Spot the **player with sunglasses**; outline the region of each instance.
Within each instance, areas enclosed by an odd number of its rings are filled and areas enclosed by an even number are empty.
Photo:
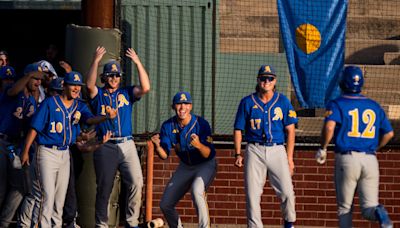
[[[260,204],[264,186],[267,178],[278,196],[281,200],[281,205],[284,221],[284,228],[292,228],[296,219],[295,206],[295,198],[291,176],[294,174],[294,164],[293,159],[295,136],[295,125],[298,121],[296,113],[289,100],[283,94],[275,92],[275,86],[277,82],[276,72],[271,65],[262,65],[258,72],[256,92],[243,98],[240,102],[236,116],[234,127],[235,166],[242,167],[244,162],[244,172],[246,200],[247,220],[247,224],[249,228],[263,227],[261,216],[261,209]],[[247,141],[245,160],[241,150],[242,134],[243,130],[245,133],[245,140]],[[286,141],[286,149],[284,144]]]
[[[120,87],[122,70],[119,63],[115,61],[110,61],[104,65],[103,72],[101,75],[101,80],[106,86],[97,88],[96,83],[97,71],[99,63],[106,52],[105,47],[98,47],[94,55],[87,81],[87,86],[90,98],[90,102],[93,109],[96,114],[105,115],[105,111],[110,108],[117,109],[117,118],[100,124],[97,128],[97,134],[100,140],[108,131],[112,131],[112,138],[95,151],[93,155],[97,186],[95,210],[95,215],[96,227],[108,227],[108,212],[107,207],[117,169],[120,171],[122,179],[126,188],[126,227],[138,227],[142,193],[143,179],[141,167],[136,147],[132,137],[132,119],[131,117],[134,103],[150,90],[150,84],[148,75],[138,56],[134,50],[130,48],[124,53],[137,67],[140,85]]]

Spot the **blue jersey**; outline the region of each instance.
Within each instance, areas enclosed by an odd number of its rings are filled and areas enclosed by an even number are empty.
[[[23,130],[26,134],[26,126],[29,126],[29,117],[35,112],[35,107],[30,108],[31,104],[36,104],[35,99],[31,96],[26,96],[23,91],[15,96],[8,96],[7,93],[8,89],[4,93],[0,101],[0,105],[2,109],[0,117],[0,133],[4,134],[14,139],[20,139],[23,135]]]
[[[206,120],[199,116],[191,115],[191,120],[189,124],[182,128],[178,124],[176,117],[173,117],[169,119],[162,124],[160,135],[161,143],[160,143],[162,147],[169,155],[171,148],[175,146],[176,144],[180,144],[180,151],[176,151],[177,156],[181,159],[181,161],[188,165],[194,165],[202,163],[210,160],[215,157],[215,150],[212,142],[211,133],[211,129],[209,124]],[[198,135],[200,142],[211,149],[210,154],[208,158],[204,158],[199,151],[190,144],[192,134]]]
[[[95,114],[105,116],[106,114],[106,109],[110,107],[118,111],[116,118],[103,122],[98,125],[98,130],[99,138],[106,134],[107,131],[112,131],[114,137],[124,137],[132,135],[132,111],[133,103],[139,100],[133,95],[134,86],[128,86],[130,87],[121,88],[117,89],[114,93],[110,93],[104,88],[98,88],[98,93],[90,102],[92,107]]]
[[[335,145],[335,152],[359,151],[374,154],[379,144],[379,140],[380,136],[393,130],[388,119],[384,111],[378,103],[359,94],[355,94],[351,95],[347,94],[327,103],[325,122],[331,120],[336,122],[335,135],[334,133]]]
[[[78,100],[74,100],[73,104],[68,108],[65,107],[62,102],[60,96],[55,96],[44,99],[34,116],[30,126],[38,132],[37,141],[39,145],[46,145],[62,147],[64,146],[68,146],[75,142],[77,136],[80,132],[80,127],[79,122],[86,122],[87,119],[93,117],[93,115],[86,104]]]
[[[247,142],[264,143],[272,143],[283,144],[286,140],[285,127],[298,122],[297,115],[289,100],[282,94],[278,93],[274,93],[273,98],[268,103],[264,104],[259,98],[256,92],[243,98],[239,105],[235,120],[234,129],[239,130],[245,130],[245,138]]]

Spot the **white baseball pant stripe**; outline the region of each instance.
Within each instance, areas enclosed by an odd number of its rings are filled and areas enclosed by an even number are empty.
[[[293,188],[292,179],[290,174],[286,150],[283,145],[269,146],[256,145],[251,143],[246,145],[245,164],[245,181],[246,203],[248,226],[250,228],[262,228],[263,226],[261,215],[261,198],[267,176],[272,188],[275,190],[276,194],[281,200],[281,209],[284,219],[289,222],[293,222],[296,220],[295,205],[295,196]]]

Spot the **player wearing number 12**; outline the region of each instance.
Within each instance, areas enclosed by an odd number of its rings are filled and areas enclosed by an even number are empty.
[[[393,137],[393,130],[386,116],[384,111],[378,103],[360,94],[364,81],[362,72],[360,68],[353,66],[348,66],[344,70],[340,86],[344,93],[341,97],[327,103],[325,123],[322,132],[321,146],[316,155],[317,162],[321,164],[325,163],[327,146],[333,137],[335,141],[335,178],[336,195],[338,208],[339,226],[342,228],[352,227],[352,216],[353,200],[356,189],[359,195],[361,210],[363,217],[372,221],[379,221],[381,227],[389,228],[393,226],[386,211],[383,206],[379,204],[378,198],[379,190],[379,167],[376,155],[376,151],[380,148],[386,145],[389,140]]]

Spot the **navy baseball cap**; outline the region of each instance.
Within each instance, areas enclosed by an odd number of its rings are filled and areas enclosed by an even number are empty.
[[[82,75],[78,72],[74,71],[70,71],[72,72],[66,74],[64,78],[64,82],[65,84],[74,85],[78,85],[82,86],[85,85],[82,81]]]
[[[49,88],[55,90],[60,91],[64,90],[63,89],[64,78],[59,77],[55,79],[53,79],[50,83]]]
[[[258,72],[258,76],[268,75],[273,76],[277,77],[276,76],[276,72],[274,68],[270,65],[262,65],[259,70]]]
[[[192,100],[191,96],[189,92],[178,92],[173,98],[173,105],[178,104],[184,103],[188,104],[192,104]]]
[[[121,68],[119,63],[115,61],[111,61],[107,63],[106,63],[103,68],[103,75],[107,76],[110,75],[118,74],[122,74]]]
[[[44,73],[41,67],[38,63],[30,63],[32,64],[28,64],[25,68],[24,71],[24,75],[27,75],[33,73],[35,74],[35,76],[43,77]]]
[[[4,67],[0,67],[0,79],[4,80],[5,79],[10,79],[15,80],[16,78],[16,73],[13,67],[9,66],[2,66]]]

